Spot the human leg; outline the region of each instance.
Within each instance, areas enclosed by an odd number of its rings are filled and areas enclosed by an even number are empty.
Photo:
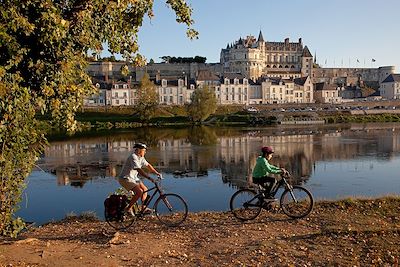
[[[130,202],[126,208],[128,210],[132,210],[133,205],[137,202],[138,199],[142,197],[143,193],[143,191],[141,187],[140,188],[140,183],[136,183],[127,179],[121,178],[119,180],[120,185],[124,187],[127,191],[131,191],[134,193],[130,201]]]

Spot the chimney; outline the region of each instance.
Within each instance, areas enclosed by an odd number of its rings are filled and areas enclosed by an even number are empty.
[[[302,38],[299,38],[299,44],[303,45],[302,44]]]
[[[159,82],[160,80],[160,71],[157,71],[156,76],[156,82]]]
[[[284,43],[285,41],[285,45],[288,45],[289,43],[289,38],[285,38]]]

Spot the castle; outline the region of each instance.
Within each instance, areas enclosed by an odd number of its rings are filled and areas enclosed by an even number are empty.
[[[150,63],[143,67],[129,66],[129,77],[122,76],[120,69],[126,63],[122,62],[92,62],[87,70],[97,87],[105,92],[98,94],[103,97],[101,104],[108,105],[134,105],[135,99],[135,85],[141,81],[144,73],[148,73],[158,88],[160,104],[171,105],[181,105],[189,102],[191,95],[195,89],[207,85],[214,90],[219,104],[246,104],[313,103],[317,102],[326,103],[341,103],[344,98],[353,98],[362,96],[359,89],[363,86],[371,87],[377,90],[388,76],[395,73],[395,66],[388,66],[373,68],[320,68],[307,47],[299,37],[298,42],[290,42],[288,37],[282,42],[274,42],[266,41],[260,30],[258,37],[250,36],[238,40],[220,50],[220,63]],[[92,96],[89,102],[95,105],[100,104],[96,96]],[[125,80],[126,85],[115,85]],[[389,91],[386,85],[385,92]],[[116,92],[122,89],[127,91]]]
[[[220,62],[224,72],[238,72],[251,79],[256,80],[262,76],[275,77],[279,77],[287,79],[291,79],[310,76],[313,68],[313,58],[307,46],[303,46],[301,37],[298,42],[290,42],[288,37],[282,42],[265,42],[261,30],[258,37],[248,36],[244,39],[241,38],[233,44],[227,45],[226,49],[221,49]]]

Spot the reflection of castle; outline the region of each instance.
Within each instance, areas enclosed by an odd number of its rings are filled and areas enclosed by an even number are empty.
[[[292,172],[295,177],[306,179],[312,174],[315,162],[320,161],[342,160],[371,155],[390,159],[394,153],[400,151],[400,127],[393,124],[371,124],[367,126],[358,124],[354,126],[307,126],[307,128],[295,127],[279,127],[263,128],[256,132],[234,130],[230,130],[229,134],[222,133],[218,134],[218,129],[207,129],[217,136],[215,143],[208,145],[193,145],[184,134],[176,138],[164,137],[159,139],[149,150],[146,157],[151,163],[164,172],[172,174],[181,171],[188,173],[206,173],[210,169],[221,169],[223,182],[238,186],[242,185],[251,179],[251,172],[261,147],[267,145],[272,146],[276,152],[272,161],[273,164],[284,167]],[[94,177],[117,176],[134,143],[134,136],[130,135],[116,141],[99,137],[85,140],[54,142],[45,150],[45,156],[39,162],[42,168],[49,170],[56,174],[60,185],[83,183]],[[152,129],[152,131],[163,131],[163,129]],[[116,134],[115,139],[120,136]]]

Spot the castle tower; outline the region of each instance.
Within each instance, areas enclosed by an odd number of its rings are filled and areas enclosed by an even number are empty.
[[[301,73],[303,77],[307,76],[311,76],[312,72],[313,62],[313,57],[309,50],[307,46],[305,46],[303,50],[302,56]]]

